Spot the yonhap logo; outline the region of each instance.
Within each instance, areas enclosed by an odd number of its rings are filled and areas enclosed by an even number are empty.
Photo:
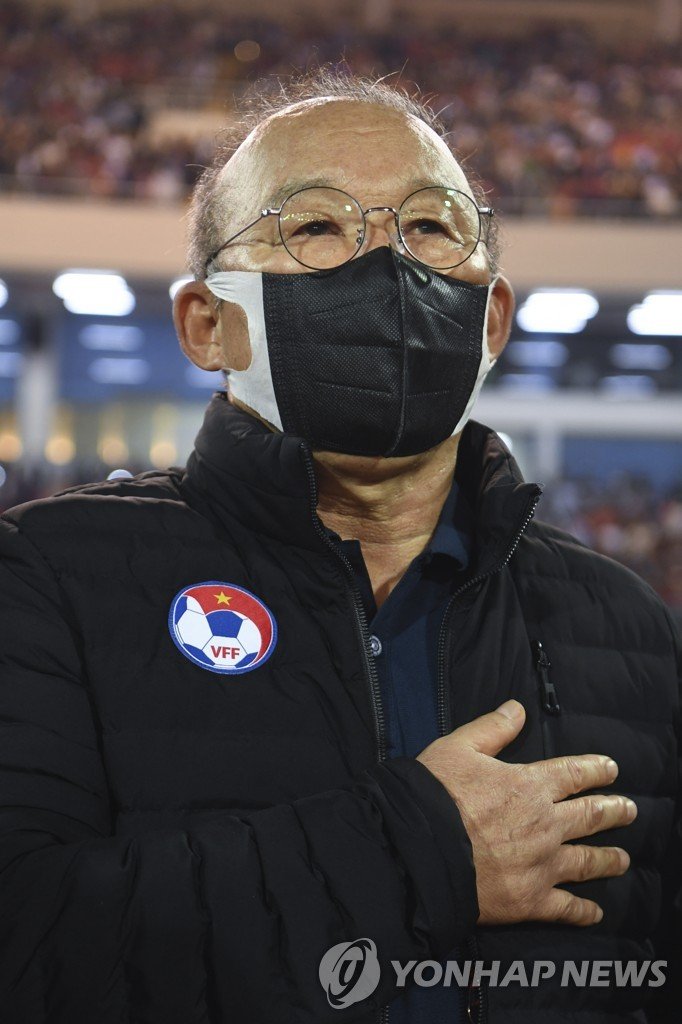
[[[570,987],[658,988],[666,984],[667,961],[604,961],[564,961],[562,965],[546,960],[503,962],[499,961],[415,960],[404,961],[390,960],[390,966],[395,973],[395,987],[401,991],[411,984],[426,988],[438,986],[477,990],[484,984],[490,988],[517,986],[521,988],[536,988],[552,978],[563,988]],[[337,944],[325,953],[319,965],[319,979],[331,1007],[341,1010],[372,995],[378,986],[381,973],[375,942],[368,938],[361,938],[354,941]]]
[[[344,942],[333,946],[324,954],[319,967],[319,980],[326,992],[329,1005],[336,1009],[343,1009],[370,996],[377,988],[380,978],[380,966],[378,961],[376,945],[371,939],[361,938],[351,942]]]

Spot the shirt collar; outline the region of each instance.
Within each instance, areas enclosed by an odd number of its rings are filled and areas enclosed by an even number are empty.
[[[471,555],[473,531],[473,513],[470,505],[456,481],[453,480],[452,486],[444,504],[431,540],[422,553],[415,559],[414,566],[420,568],[430,564],[435,556],[443,556],[453,561],[457,570],[467,569]],[[344,542],[339,535],[329,528],[324,528],[331,539],[349,554],[351,549],[355,547],[356,541]]]
[[[431,540],[422,555],[428,563],[436,554],[448,557],[456,563],[458,569],[462,570],[467,568],[471,555],[473,527],[473,512],[467,499],[456,480],[453,480],[452,486],[444,504],[435,530]]]

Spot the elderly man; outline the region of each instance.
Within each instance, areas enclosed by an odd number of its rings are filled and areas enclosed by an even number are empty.
[[[0,820],[2,1024],[96,1024],[126,1020],[156,1024],[359,1021],[410,1024],[460,1021],[589,1022],[663,1020],[675,1007],[668,978],[671,934],[662,906],[671,904],[678,700],[672,627],[660,602],[635,576],[532,518],[541,489],[525,482],[497,435],[468,419],[478,388],[509,337],[514,295],[497,268],[492,217],[424,109],[383,85],[319,77],[250,122],[199,183],[193,206],[191,260],[195,278],[175,299],[174,321],[185,353],[200,367],[228,371],[229,393],[214,396],[187,467],[77,488],[4,514],[1,535],[2,816]],[[419,985],[410,963],[493,960],[465,986]],[[608,972],[614,961],[634,961],[641,981],[620,989]],[[572,961],[603,961],[597,976],[565,972]],[[497,983],[515,960],[516,983]]]

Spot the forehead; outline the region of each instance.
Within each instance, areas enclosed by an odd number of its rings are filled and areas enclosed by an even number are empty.
[[[347,190],[363,203],[384,202],[393,205],[415,188],[428,184],[447,184],[471,193],[466,177],[445,143],[429,126],[412,115],[367,103],[335,99],[323,99],[294,105],[270,117],[251,133],[224,168],[222,178],[225,185],[239,193],[241,201],[254,210],[266,205],[277,205],[289,192],[308,184],[329,184]]]

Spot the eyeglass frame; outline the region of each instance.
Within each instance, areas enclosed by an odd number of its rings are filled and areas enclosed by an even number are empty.
[[[460,189],[439,185],[423,186],[409,194],[397,208],[385,206],[370,207],[363,210],[358,200],[345,191],[334,186],[322,186],[308,185],[294,191],[284,199],[278,208],[263,208],[257,218],[234,234],[207,258],[204,265],[205,275],[210,265],[225,248],[241,235],[257,224],[266,217],[276,215],[278,219],[278,230],[283,246],[296,262],[312,271],[335,270],[356,258],[366,240],[367,214],[375,212],[389,212],[393,214],[398,238],[400,243],[415,261],[433,270],[447,270],[462,265],[471,258],[479,245],[483,234],[483,217],[488,217],[484,243],[487,245],[491,225],[495,212],[493,207],[481,207],[469,196]],[[282,235],[280,215],[286,203],[301,192],[320,188],[327,188],[345,195],[355,203],[361,213],[363,222],[362,237],[356,251],[346,261],[329,268],[319,268],[311,267],[301,261],[290,252]],[[412,254],[403,237],[400,229],[399,216],[401,208],[414,194],[431,188],[444,188],[465,195],[474,205],[479,217],[479,233],[473,249],[460,263],[441,268],[432,267]]]

